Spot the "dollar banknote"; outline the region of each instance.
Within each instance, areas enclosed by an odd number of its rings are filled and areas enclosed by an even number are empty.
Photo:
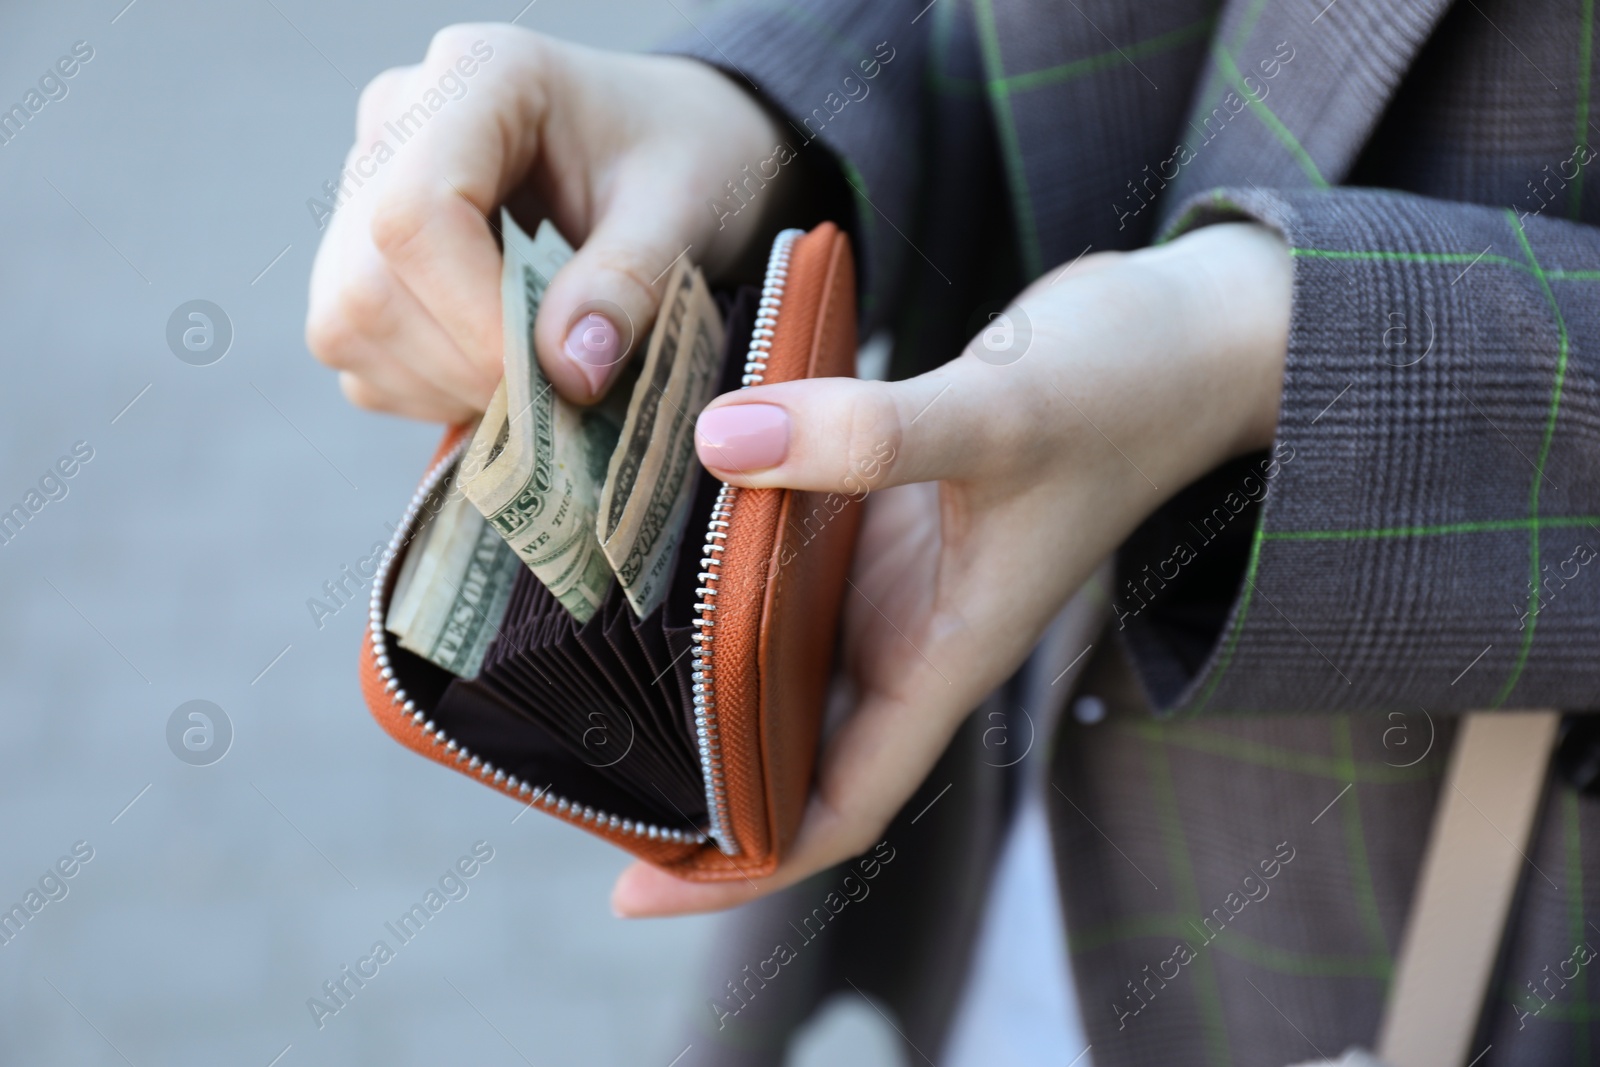
[[[547,220],[532,239],[503,211],[504,260],[502,282],[505,375],[461,463],[460,486],[491,526],[580,624],[587,622],[597,610],[613,576],[596,534],[596,516],[606,471],[622,427],[628,395],[625,388],[613,389],[609,401],[586,409],[561,401],[540,368],[533,345],[533,329],[548,282],[573,250]]]
[[[700,270],[681,258],[668,280],[666,294],[635,385],[617,444],[608,466],[600,499],[597,533],[606,558],[620,582],[634,612],[643,619],[665,599],[678,543],[683,535],[700,468],[696,458],[694,429],[697,417],[714,394],[719,376],[724,334],[720,316]]]
[[[402,646],[463,679],[476,677],[505,615],[515,577],[522,567],[516,555],[473,505],[457,489],[453,477],[428,500],[422,514],[428,517],[413,538],[396,582],[385,624]]]

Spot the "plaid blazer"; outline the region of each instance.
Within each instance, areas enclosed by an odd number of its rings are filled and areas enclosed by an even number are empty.
[[[788,121],[794,148],[833,159],[849,191],[869,324],[894,330],[898,376],[953,356],[994,304],[1085,251],[1139,247],[1221,219],[1254,219],[1281,232],[1293,248],[1294,304],[1278,439],[1273,452],[1234,463],[1181,493],[1125,545],[1110,598],[1114,618],[1078,689],[1104,698],[1111,714],[1090,726],[1069,719],[1054,733],[1049,798],[1073,972],[1095,1064],[1284,1064],[1373,1042],[1453,732],[1451,714],[1475,708],[1600,706],[1600,229],[1600,174],[1592,175],[1594,0],[1096,0],[758,0],[697,15],[677,46],[748,84]],[[1581,943],[1600,944],[1600,805],[1555,777],[1536,830],[1501,965],[1481,1022],[1482,1066],[1594,1060],[1600,981],[1562,969]],[[1005,792],[977,763],[970,729],[907,812],[919,810],[946,779],[955,791],[917,825],[896,824],[900,854],[943,858],[945,881],[917,879],[870,918],[793,988],[851,984],[894,1003],[918,1057],[934,1052],[957,984],[936,975],[934,939],[967,931],[993,839]],[[720,1045],[757,1060],[812,1001],[797,995]],[[744,921],[758,939],[826,888],[826,877],[753,910]],[[918,928],[905,917],[921,908],[945,917]]]

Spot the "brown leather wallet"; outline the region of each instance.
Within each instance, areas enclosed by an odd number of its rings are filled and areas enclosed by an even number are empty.
[[[681,877],[708,881],[760,876],[773,872],[795,838],[809,794],[845,582],[859,522],[859,498],[837,493],[732,487],[703,472],[692,514],[706,516],[702,546],[692,524],[681,547],[666,602],[642,621],[633,615],[616,582],[590,622],[579,626],[529,571],[519,573],[504,620],[477,679],[460,679],[399,647],[383,628],[401,559],[469,440],[464,427],[448,430],[377,571],[361,662],[362,690],[374,718],[395,740],[436,761],[479,779],[509,796],[582,827]],[[856,349],[854,273],[848,238],[829,222],[809,232],[785,230],[774,243],[761,290],[719,295],[729,327],[722,389],[853,373]]]

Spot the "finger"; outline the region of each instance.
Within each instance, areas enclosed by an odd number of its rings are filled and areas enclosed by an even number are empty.
[[[340,372],[342,385],[345,379],[363,382],[376,394],[388,398],[403,398],[411,402],[398,406],[387,404],[380,407],[357,400],[349,387],[344,387],[347,398],[362,406],[414,416],[423,411],[449,412],[454,416],[481,410],[481,405],[465,402],[392,357],[387,348],[360,338],[342,344],[327,355],[317,356],[323,363]]]
[[[791,853],[771,876],[757,879],[744,878],[718,882],[690,882],[641,861],[624,870],[612,890],[612,909],[619,916],[631,918],[689,914],[730,908],[782,889],[868,850],[916,790],[946,745],[971,697],[935,690],[938,679],[929,671],[926,679],[907,686],[902,694],[868,699],[829,742],[820,767],[818,787]],[[939,700],[956,711],[929,718]]]
[[[455,424],[469,421],[478,412],[441,393],[425,393],[419,390],[390,388],[349,372],[341,372],[339,376],[341,391],[350,403],[366,410],[434,423]]]
[[[436,322],[462,356],[472,380],[492,386],[504,374],[500,295],[501,256],[482,211],[441,179],[436,183],[418,181],[388,193],[373,212],[372,241],[409,295]]]
[[[1025,632],[1035,617],[1014,592],[1019,582],[1034,590],[1045,584],[1029,578],[1029,563],[1003,553],[980,572],[938,564],[947,548],[962,553],[960,533],[929,531],[926,518],[939,512],[941,486],[922,482],[875,493],[863,521],[860,548],[873,563],[856,568],[848,588],[842,645],[852,651],[845,666],[860,694],[859,704],[830,737],[819,758],[816,790],[791,854],[772,878],[713,884],[687,883],[644,867],[627,870],[613,891],[613,909],[624,915],[664,915],[725,908],[788,885],[868,850],[917,791],[961,722],[990,690],[1013,671],[1033,641]],[[968,544],[994,544],[1000,531],[1017,528],[1018,517],[1001,509],[992,522],[967,534]]]
[[[644,918],[682,915],[721,910],[737,906],[783,887],[772,877],[749,882],[743,880],[706,883],[686,881],[643,861],[636,861],[622,872],[614,886],[611,899],[612,913],[625,918]]]
[[[476,410],[417,374],[405,365],[386,357],[385,353],[376,346],[361,344],[363,354],[328,365],[342,374],[368,383],[382,393],[415,397],[418,401],[431,406],[447,406],[453,409]]]
[[[792,885],[861,851],[848,843],[856,839],[834,814],[823,811],[813,802],[796,842],[795,850],[772,875],[761,878],[738,878],[715,882],[695,882],[682,879],[641,860],[624,869],[614,886],[611,901],[613,912],[621,917],[639,918],[700,913],[734,907]]]
[[[482,57],[483,40],[474,40],[475,29],[467,27],[440,32],[423,63],[409,75],[406,91],[389,93],[388,100],[424,99],[448,81],[452,89],[448,118],[412,118],[407,139],[394,148],[372,193],[370,238],[394,273],[457,346],[479,380],[498,381],[503,368],[499,287],[501,256],[487,217],[512,183],[522,178],[533,158],[540,119],[541,47],[533,36],[497,39],[492,51],[493,77],[482,72],[469,84],[456,73],[463,58]]]
[[[748,487],[779,487],[849,493],[923,481],[971,478],[1000,441],[1015,433],[1017,422],[1005,409],[985,405],[1006,403],[992,369],[966,356],[933,372],[904,382],[875,382],[844,378],[813,379],[742,389],[715,399],[698,417],[695,440],[701,462],[726,482]]]
[[[382,122],[389,119],[397,109],[396,105],[418,69],[416,65],[389,68],[376,75],[362,90],[358,98],[356,113],[356,138],[358,145],[369,144],[382,137]]]
[[[355,202],[336,214],[313,268],[308,311],[307,343],[320,360],[342,369],[363,370],[375,345],[385,360],[404,364],[418,376],[467,406],[483,409],[502,373],[498,366],[487,369],[473,365],[449,335],[396,274],[376,248],[359,214],[371,205]],[[356,219],[344,217],[345,212],[355,213]]]
[[[565,398],[588,404],[602,397],[647,337],[659,307],[668,275],[680,259],[695,256],[690,235],[693,225],[686,212],[664,211],[662,204],[695,203],[666,172],[671,167],[657,162],[650,171],[621,178],[616,191],[576,254],[555,276],[547,290],[535,330],[536,347],[543,371]]]

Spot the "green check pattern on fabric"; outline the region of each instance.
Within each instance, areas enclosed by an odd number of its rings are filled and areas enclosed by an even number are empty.
[[[1034,186],[1062,181],[1059,171],[1035,175],[1039,168],[1022,149],[1023,127],[1018,123],[1017,108],[1037,109],[1034,97],[1045,92],[1064,100],[1094,97],[1099,90],[1092,77],[1114,71],[1121,77],[1149,78],[1138,64],[1159,61],[1158,70],[1192,70],[1214,27],[1217,13],[1203,4],[1199,16],[1153,33],[1139,33],[1136,39],[1062,62],[1037,67],[1008,55],[1000,42],[1008,29],[1015,39],[1017,9],[1013,6],[1000,9],[1007,19],[998,18],[996,0],[972,0],[983,60],[985,87],[991,104],[1004,162],[1026,277],[1038,277],[1048,265],[1044,250],[1051,234],[1042,230],[1034,209]],[[1108,248],[1127,247],[1126,239],[1120,240],[1103,235]],[[1152,22],[1171,22],[1171,13],[1158,8]],[[1139,164],[1129,159],[1129,175],[1139,174]],[[1172,5],[1181,12],[1185,5]]]
[[[1063,724],[1055,765],[1058,868],[1066,886],[1069,945],[1097,1063],[1288,1063],[1314,1044],[1325,1049],[1345,1034],[1371,1030],[1392,972],[1409,894],[1455,727],[1447,717],[1279,716],[1159,723],[1144,717],[1129,694],[1137,685],[1127,660],[1114,649],[1096,655],[1083,687],[1123,711],[1101,725]],[[1181,944],[1194,955],[1191,963],[1162,966]],[[1260,863],[1292,850],[1292,858],[1269,876]],[[1117,800],[1104,800],[1115,782]]]
[[[1190,589],[1178,580],[1097,645],[1087,687],[1113,710],[1102,725],[1063,724],[1055,740],[1051,818],[1075,977],[1096,1067],[1291,1063],[1372,1043],[1454,730],[1453,714],[1473,707],[1600,706],[1600,573],[1578,550],[1600,542],[1600,194],[1581,151],[1600,131],[1592,116],[1593,0],[1482,0],[1156,0],[1134,5],[1112,0],[791,0],[786,5],[729,6],[697,23],[681,48],[754,83],[794,124],[817,109],[856,62],[884,41],[896,58],[803,149],[835,160],[849,194],[870,322],[896,328],[895,373],[916,373],[956,353],[982,309],[1086,252],[1133,248],[1201,226],[1248,218],[1279,229],[1293,250],[1296,295],[1278,443],[1293,451],[1262,498],[1232,519],[1237,539],[1202,545]],[[1600,947],[1597,801],[1556,784],[1542,815],[1485,1026],[1484,1066],[1593,1062],[1599,1007],[1586,974],[1530,991],[1585,938]],[[1234,912],[1224,903],[1280,844],[1295,850],[1262,899]],[[1149,561],[1133,548],[1181,525],[1163,512],[1122,553],[1123,582]],[[861,981],[872,963],[844,955],[814,981]],[[1173,980],[1152,977],[1182,939],[1198,949]],[[932,1008],[907,1033],[936,1054]]]
[[[1516,322],[1520,339],[1505,338],[1507,356],[1520,361],[1530,343],[1548,348],[1548,384],[1536,436],[1530,433],[1519,446],[1466,390],[1467,378],[1449,385],[1527,467],[1528,486],[1520,517],[1507,515],[1444,522],[1311,530],[1280,527],[1270,499],[1256,525],[1237,605],[1211,666],[1177,711],[1186,717],[1240,706],[1217,702],[1217,693],[1240,668],[1239,649],[1263,596],[1285,623],[1297,614],[1261,592],[1258,581],[1264,559],[1308,542],[1350,545],[1351,559],[1364,559],[1359,542],[1517,534],[1525,537],[1525,583],[1520,595],[1527,609],[1521,618],[1505,615],[1506,626],[1479,628],[1478,648],[1491,653],[1497,639],[1507,654],[1488,664],[1501,667],[1500,683],[1489,691],[1475,685],[1478,706],[1502,707],[1517,691],[1536,641],[1541,611],[1549,593],[1545,581],[1544,531],[1569,530],[1600,535],[1600,518],[1593,510],[1578,514],[1545,514],[1541,506],[1561,418],[1562,403],[1572,351],[1563,302],[1592,303],[1583,291],[1564,290],[1560,299],[1552,284],[1577,282],[1572,270],[1546,271],[1535,253],[1522,220],[1513,212],[1499,212],[1500,233],[1491,232],[1492,211],[1468,208],[1479,237],[1490,231],[1477,252],[1292,247],[1302,273],[1320,263],[1346,271],[1373,270],[1372,285],[1391,284],[1393,271],[1414,271],[1418,287],[1439,287],[1439,273],[1450,276],[1442,289],[1451,290],[1476,270],[1486,272],[1471,283],[1494,288],[1516,285],[1527,295],[1536,294],[1547,323]],[[1346,210],[1351,198],[1338,202],[1308,192],[1277,198],[1247,189],[1204,198],[1182,216],[1169,237],[1207,221],[1252,215],[1279,227],[1292,240],[1312,224],[1294,216],[1303,211]],[[1594,700],[1595,678],[1580,673],[1564,692],[1532,694],[1536,702],[1581,707]],[[1430,689],[1407,693],[1422,705],[1449,706],[1458,677],[1441,670]],[[1322,410],[1307,413],[1302,432],[1313,436],[1289,439],[1290,418],[1283,422],[1279,438],[1298,447],[1316,447],[1316,426],[1344,396],[1340,391]],[[1307,648],[1336,671],[1346,686],[1355,687],[1324,650],[1302,633]],[[1363,338],[1339,337],[1340,344],[1383,354],[1370,332]],[[1296,371],[1296,355],[1326,367],[1321,351],[1301,355],[1291,343],[1291,376]],[[1491,252],[1496,239],[1521,253],[1517,258]],[[1461,645],[1460,668],[1472,663],[1477,653]],[[1385,197],[1384,212],[1400,204],[1402,215],[1409,202]],[[1345,391],[1362,380],[1362,368],[1353,367]],[[1367,223],[1405,225],[1398,218],[1362,219]],[[1436,361],[1449,375],[1448,351],[1440,350]],[[1360,273],[1341,279],[1345,288],[1366,278]],[[1381,709],[1395,704],[1382,701],[1354,705]],[[1292,492],[1292,477],[1273,492]],[[1581,463],[1583,458],[1568,453],[1566,464]],[[1376,319],[1380,335],[1391,319]],[[1247,670],[1255,660],[1247,649],[1244,663]],[[1470,352],[1460,356],[1472,371]],[[1537,229],[1549,225],[1541,220],[1530,220]],[[1449,507],[1452,502],[1442,498],[1436,506]],[[1340,413],[1328,425],[1335,430]]]
[[[1218,69],[1224,72],[1229,84],[1271,134],[1290,154],[1314,186],[1325,189],[1329,184],[1309,154],[1295,136],[1264,101],[1247,87],[1244,74],[1226,49],[1216,45],[1213,49],[1213,59]]]

